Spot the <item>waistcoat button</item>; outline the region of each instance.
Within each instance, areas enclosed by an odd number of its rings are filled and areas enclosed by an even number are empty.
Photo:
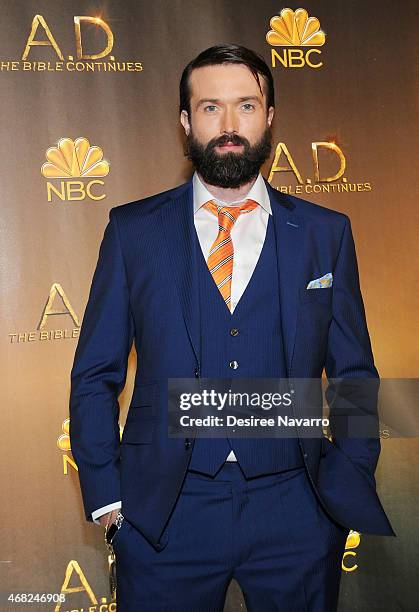
[[[231,336],[237,336],[239,332],[240,331],[236,328],[232,328],[230,331]]]
[[[234,360],[229,363],[229,367],[233,369],[237,369],[238,367],[238,362]]]

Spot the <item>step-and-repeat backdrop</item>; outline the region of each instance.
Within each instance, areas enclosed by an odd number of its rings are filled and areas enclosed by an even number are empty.
[[[117,609],[108,592],[107,557],[101,528],[85,521],[69,436],[68,406],[71,366],[101,240],[110,208],[184,183],[192,171],[184,156],[178,113],[178,83],[183,66],[200,51],[221,41],[246,45],[261,54],[272,68],[276,89],[276,115],[273,153],[263,172],[274,187],[350,215],[356,244],[361,282],[376,364],[382,377],[418,378],[418,222],[414,139],[416,22],[416,2],[307,0],[302,4],[282,4],[276,0],[194,0],[164,1],[14,0],[0,3],[1,171],[1,363],[3,399],[1,413],[1,610],[110,611]],[[390,538],[351,533],[344,553],[340,612],[419,610],[417,579],[419,544],[417,525],[419,456],[417,438],[394,439],[383,436],[377,479],[379,494],[398,537]],[[22,603],[6,599],[10,593],[65,594],[65,601]],[[122,426],[132,391],[136,355],[130,355],[128,382],[120,400]],[[231,584],[225,609],[231,612],[245,609],[237,583]]]

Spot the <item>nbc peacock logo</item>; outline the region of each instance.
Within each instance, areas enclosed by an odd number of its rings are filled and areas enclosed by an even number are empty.
[[[281,50],[271,48],[271,64],[273,68],[277,68],[277,61],[283,68],[302,68],[306,65],[310,68],[320,68],[323,64],[320,59],[321,51],[318,47],[325,45],[326,35],[320,28],[320,21],[315,17],[310,17],[305,9],[299,8],[295,11],[289,8],[283,8],[279,14],[271,18],[270,23],[271,30],[266,33],[266,42],[273,47],[281,47]],[[317,62],[313,57],[317,55]]]
[[[58,140],[57,145],[46,149],[46,161],[41,168],[41,175],[47,179],[47,194],[48,202],[59,201],[65,202],[72,201],[81,201],[87,198],[96,201],[103,200],[107,196],[103,192],[104,183],[103,178],[109,174],[110,168],[109,162],[103,158],[103,150],[98,146],[91,146],[88,138],[80,137],[75,140],[65,137]]]
[[[63,465],[63,474],[68,476],[69,468],[78,471],[77,466],[71,454],[70,427],[70,419],[66,418],[62,423],[62,432],[57,439],[56,443],[59,450],[63,451],[62,459]]]
[[[62,432],[57,439],[57,445],[60,450],[67,452],[71,451],[70,434],[70,419],[66,418],[62,424]]]
[[[356,562],[356,558],[357,554],[356,549],[360,546],[361,540],[361,534],[354,530],[350,530],[347,539],[345,546],[345,550],[343,555],[341,568],[346,572],[350,573],[357,570],[358,566]]]
[[[63,472],[64,476],[69,474],[69,468],[77,472],[78,470],[77,465],[71,453],[70,425],[70,418],[66,417],[63,421],[61,427],[62,433],[57,437],[56,444],[59,450],[62,451]],[[123,430],[123,426],[119,423],[119,431],[120,441],[122,438]]]

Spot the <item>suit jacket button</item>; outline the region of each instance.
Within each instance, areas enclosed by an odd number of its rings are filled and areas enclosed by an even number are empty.
[[[234,361],[229,362],[229,367],[233,369],[237,369],[239,364],[238,363],[235,359]]]
[[[303,454],[304,458],[307,458],[309,456],[307,455],[309,454],[305,453]]]
[[[230,328],[230,332],[231,336],[237,336],[239,332],[240,331],[236,328],[232,328],[231,330]]]

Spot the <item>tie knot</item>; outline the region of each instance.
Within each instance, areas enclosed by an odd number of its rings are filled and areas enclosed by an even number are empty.
[[[259,205],[256,202],[248,198],[245,202],[237,206],[222,206],[218,204],[213,200],[208,201],[204,206],[207,209],[211,211],[214,215],[218,216],[219,228],[228,232],[229,232],[237,219],[242,214],[249,213]]]

